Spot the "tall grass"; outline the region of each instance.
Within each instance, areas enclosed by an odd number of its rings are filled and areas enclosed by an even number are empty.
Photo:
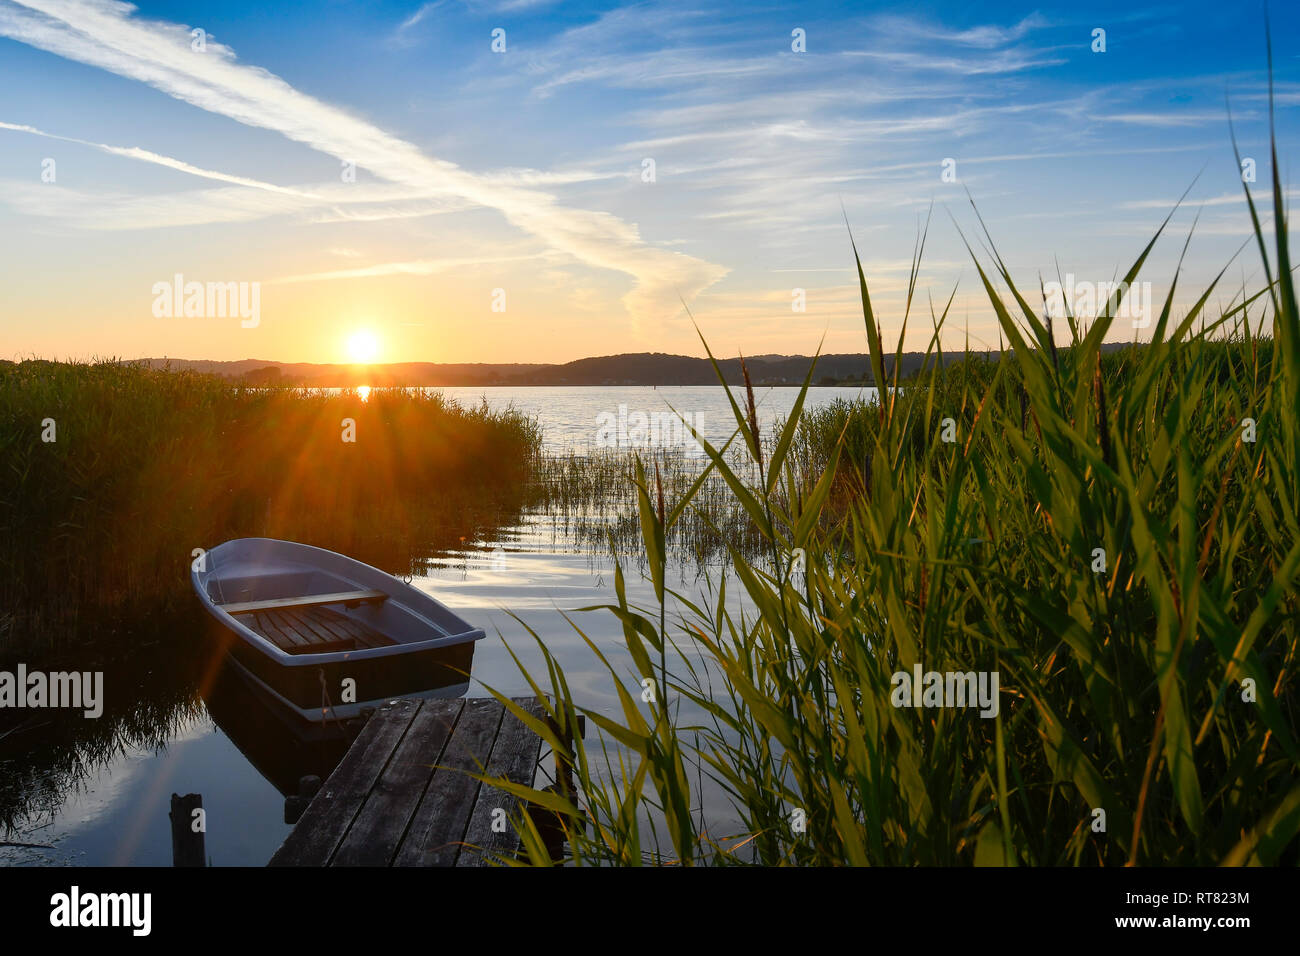
[[[492,781],[564,820],[570,858],[582,864],[699,863],[1090,865],[1295,863],[1300,814],[1296,663],[1300,626],[1300,334],[1281,185],[1274,155],[1272,257],[1248,192],[1268,284],[1210,317],[1206,309],[1223,273],[1176,319],[1172,284],[1148,344],[1103,359],[1101,346],[1119,306],[1118,294],[1094,317],[1068,316],[1063,329],[1040,317],[997,254],[974,264],[1010,351],[947,368],[938,360],[908,388],[885,392],[880,403],[834,408],[799,436],[799,404],[779,436],[761,436],[751,407],[732,406],[751,468],[738,469],[706,442],[711,468],[767,545],[761,558],[730,548],[727,575],[743,589],[740,611],[719,578],[701,604],[667,586],[665,539],[688,512],[705,477],[678,494],[643,467],[634,476],[642,543],[657,602],[648,608],[629,605],[620,568],[610,612],[623,626],[628,662],[601,657],[621,703],[618,715],[577,708],[562,669],[542,646],[547,672],[527,679],[552,697],[548,724],[518,714],[574,765],[576,786],[540,790]],[[999,673],[998,716],[984,719],[975,709],[894,707],[891,677],[919,665],[926,671]],[[722,791],[742,824],[734,834],[717,834],[699,812],[704,775]],[[887,384],[880,324],[859,262],[860,293],[875,382]],[[529,862],[549,862],[533,819],[518,821]],[[579,712],[597,728],[590,740],[569,740]],[[1162,227],[1124,276],[1136,282]],[[934,356],[947,314],[930,312]],[[921,258],[917,252],[904,320],[906,329]],[[955,442],[941,440],[947,418],[956,424]]]
[[[42,622],[129,603],[187,597],[187,570],[192,551],[235,537],[258,535],[291,538],[350,553],[400,574],[418,556],[472,534],[503,511],[515,518],[541,446],[536,420],[508,411],[461,407],[434,393],[403,389],[333,392],[236,387],[217,378],[116,362],[80,364],[27,361],[0,365],[0,606],[9,613],[8,630],[0,620],[0,651],[12,651],[23,634],[53,634]],[[345,441],[345,418],[355,422],[355,442]],[[55,441],[44,440],[51,419]]]
[[[551,455],[540,459],[529,498],[530,507],[549,516],[563,535],[567,546],[583,548],[598,556],[611,547],[644,570],[635,478],[638,464],[657,473],[667,495],[677,497],[693,487],[709,460],[671,449],[654,449],[648,462],[629,449],[602,449],[586,454]],[[690,508],[668,532],[665,543],[680,569],[713,566],[726,559],[728,542],[747,554],[762,553],[766,544],[743,510],[737,509],[725,482],[713,472],[693,491]],[[728,451],[728,462],[743,471],[750,463],[742,450]]]

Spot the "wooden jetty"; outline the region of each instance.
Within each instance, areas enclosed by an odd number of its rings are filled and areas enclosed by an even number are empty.
[[[542,740],[494,698],[422,700],[395,699],[377,708],[343,759],[315,795],[298,823],[269,862],[273,866],[471,866],[492,864],[490,853],[516,853],[520,844],[512,821],[521,810],[519,799],[482,783],[463,771],[486,773],[531,786],[541,753]],[[543,720],[543,710],[535,698],[515,698],[516,704]]]

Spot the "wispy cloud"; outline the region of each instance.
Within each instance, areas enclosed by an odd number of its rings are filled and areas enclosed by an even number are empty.
[[[259,203],[254,199],[238,202],[235,209],[223,210],[215,207],[230,204],[230,191],[187,192],[169,197],[170,203],[182,208],[162,221],[147,212],[159,208],[158,196],[142,197],[133,205],[131,196],[117,195],[104,200],[114,208],[74,216],[89,228],[138,229],[172,225],[193,225],[209,222],[257,219],[259,210],[267,217],[317,206],[329,209],[311,218],[316,222],[369,222],[393,219],[417,218],[478,208],[478,204],[447,195],[402,185],[329,183],[310,186],[283,186],[200,167],[181,160],[137,147],[122,147],[52,133],[27,125],[0,122],[0,128],[97,149],[107,154],[157,165],[194,176],[278,194],[302,201]],[[523,168],[481,173],[479,179],[486,185],[529,186],[567,185],[619,178],[626,174],[620,170],[563,169],[546,171]],[[70,206],[57,202],[44,209],[32,203],[25,210],[37,215],[65,216]],[[343,208],[356,205],[374,207],[356,211]]]
[[[457,269],[476,268],[483,265],[538,259],[537,255],[525,256],[483,257],[453,257],[412,261],[383,263],[365,267],[286,276],[271,280],[272,284],[286,284],[332,280],[381,277],[399,275],[429,276]]]
[[[22,132],[50,139],[92,147],[109,154],[151,163],[199,177],[307,199],[317,199],[315,195],[300,190],[202,168],[180,160],[137,147],[121,147],[50,133],[31,126],[0,122],[0,129]]]
[[[271,193],[240,187],[145,195],[138,195],[108,190],[87,191],[64,185],[52,186],[25,180],[2,180],[4,203],[26,215],[54,219],[75,229],[110,232],[187,227],[225,223],[248,223],[281,214],[297,214],[317,205],[316,201],[284,193]]]
[[[51,219],[19,253],[19,270],[38,271],[49,240],[85,255],[90,270],[113,241],[102,233],[231,223],[235,228],[138,238],[141,254],[205,255],[218,243],[232,262],[253,248],[282,252],[283,300],[315,298],[310,284],[355,280],[382,301],[386,276],[442,276],[434,284],[472,303],[478,262],[512,290],[509,342],[480,343],[476,330],[439,339],[439,346],[489,356],[503,349],[555,349],[554,357],[633,344],[626,323],[589,321],[628,309],[646,346],[693,348],[693,332],[680,316],[679,292],[723,346],[801,348],[827,327],[842,345],[862,333],[844,221],[847,212],[886,320],[900,315],[908,277],[894,263],[933,203],[936,217],[925,268],[943,293],[962,282],[953,315],[997,329],[942,209],[968,217],[968,189],[1013,267],[1032,277],[1054,258],[1105,274],[1117,243],[1141,238],[1174,202],[1160,197],[1204,168],[1205,211],[1187,267],[1199,269],[1246,227],[1226,136],[1226,86],[1244,153],[1264,159],[1263,67],[1230,43],[1206,57],[1207,37],[1185,30],[1186,13],[1170,6],[1105,16],[1113,50],[1101,58],[1089,52],[1090,13],[1052,8],[1047,14],[968,9],[932,20],[922,7],[886,14],[835,4],[764,7],[680,0],[556,5],[546,0],[410,0],[378,14],[346,4],[336,12],[356,29],[319,31],[310,49],[268,46],[262,70],[210,38],[204,54],[192,51],[188,26],[152,20],[117,0],[0,0],[0,32],[73,62],[42,64],[54,84],[84,83],[83,63],[138,82],[111,84],[111,108],[94,115],[70,96],[47,114],[49,95],[16,90],[0,125],[0,150],[35,135],[59,142],[60,183],[0,182],[0,214]],[[354,106],[325,101],[308,87],[324,59],[349,61],[366,80],[338,87]],[[164,102],[156,139],[145,139],[158,91],[212,115],[186,115]],[[817,315],[791,321],[788,286],[805,286]],[[339,182],[337,162],[304,155],[301,145],[358,166],[358,182]],[[490,53],[486,30],[499,25],[511,31],[508,56]],[[1280,69],[1278,106],[1300,102],[1300,87]],[[807,53],[791,51],[789,31],[807,27]],[[119,159],[148,164],[150,175],[124,175]],[[423,308],[392,297],[395,321]],[[341,315],[351,295],[327,288]],[[642,177],[645,159],[656,163],[657,180]],[[222,42],[250,25],[238,20]]]
[[[398,30],[399,34],[415,26],[425,19],[428,15],[444,5],[445,0],[433,0],[433,2],[424,3],[418,9],[399,25]]]
[[[426,156],[417,147],[344,110],[307,95],[265,69],[239,63],[232,49],[209,40],[205,52],[194,52],[187,26],[137,18],[134,7],[116,0],[6,0],[0,6],[0,34],[49,52],[143,82],[184,102],[250,126],[272,130],[322,152],[357,165],[390,182],[454,196],[501,212],[510,223],[590,266],[615,270],[632,277],[633,287],[623,300],[635,317],[677,311],[679,296],[691,297],[726,275],[725,267],[645,243],[637,228],[608,213],[561,206],[554,196],[539,190],[493,183],[453,163]]]
[[[887,15],[871,18],[870,23],[874,30],[905,40],[924,43],[951,43],[983,49],[991,49],[1018,41],[1034,31],[1049,27],[1052,23],[1036,11],[1012,26],[1006,27],[994,24],[985,24],[958,30],[916,19],[894,15]]]
[[[1189,200],[1183,200],[1184,205],[1196,208],[1201,207],[1215,207],[1240,205],[1245,203],[1245,197],[1244,192],[1235,192],[1205,199]],[[1133,209],[1172,209],[1179,201],[1174,198],[1162,199],[1139,200],[1122,203],[1120,208]],[[1300,189],[1291,188],[1284,190],[1284,198],[1289,199],[1300,198]],[[1257,204],[1261,201],[1256,199]]]
[[[1226,114],[1222,112],[1205,112],[1201,113],[1173,112],[1158,113],[1152,112],[1130,112],[1092,116],[1095,121],[1164,128],[1202,126],[1208,124],[1225,124]]]
[[[1058,55],[1013,49],[999,50],[983,56],[967,56],[943,55],[926,52],[863,49],[846,51],[844,55],[868,58],[895,67],[918,71],[932,71],[968,76],[1015,73],[1065,63],[1066,59]]]
[[[57,220],[73,228],[94,231],[135,231],[230,223],[247,223],[285,215],[316,223],[372,222],[418,218],[455,213],[480,208],[477,204],[453,197],[426,197],[411,189],[380,184],[355,185],[321,184],[300,189],[276,188],[268,190],[243,184],[221,188],[140,194],[101,190],[92,192],[62,185],[55,187],[23,180],[3,180],[3,202],[26,215]]]

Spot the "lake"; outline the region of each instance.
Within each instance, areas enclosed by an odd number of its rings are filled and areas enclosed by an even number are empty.
[[[131,697],[112,701],[118,717],[102,734],[87,730],[88,721],[40,717],[45,722],[0,732],[1,840],[34,846],[0,846],[0,863],[15,865],[171,865],[170,794],[200,792],[207,815],[207,851],[212,865],[263,865],[291,829],[284,821],[284,789],[305,772],[327,773],[347,745],[341,736],[304,739],[212,658],[197,635],[203,616],[194,611],[167,621],[130,621],[104,640],[105,685]],[[424,573],[412,581],[489,632],[476,646],[469,696],[486,696],[485,684],[513,696],[530,692],[504,642],[531,668],[540,664],[541,656],[515,614],[538,634],[566,672],[578,705],[599,710],[617,706],[613,683],[562,613],[585,606],[614,602],[611,557],[575,530],[570,516],[534,508],[519,521],[451,551],[433,555]],[[689,439],[673,428],[672,408],[684,415],[711,444],[722,445],[735,429],[726,395],[717,387],[624,387],[437,388],[462,404],[518,409],[538,418],[547,455],[579,454],[606,447],[686,447]],[[617,621],[605,611],[577,615],[580,625],[627,678],[631,670]],[[798,388],[755,388],[763,429],[789,415]],[[875,395],[872,388],[810,388],[806,407]],[[653,604],[652,590],[633,566],[625,568],[631,602]],[[673,585],[691,594],[700,568],[678,561]]]

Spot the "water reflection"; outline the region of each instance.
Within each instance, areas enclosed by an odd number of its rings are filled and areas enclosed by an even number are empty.
[[[209,822],[208,856],[218,863],[262,864],[286,832],[284,798],[297,795],[302,777],[328,777],[362,726],[362,720],[307,723],[256,686],[229,658],[205,614],[189,609],[143,616],[155,625],[146,631],[105,626],[106,640],[81,645],[73,666],[55,659],[41,664],[45,670],[96,670],[104,672],[104,713],[89,720],[78,710],[0,710],[0,845],[0,863],[170,864],[171,848],[167,815],[170,791],[201,793]],[[464,674],[455,673],[421,691],[435,694],[464,687]],[[274,789],[267,791],[248,778],[252,769]]]
[[[29,664],[29,670],[104,672],[104,708],[102,716],[88,720],[79,709],[0,710],[0,832],[5,842],[30,842],[24,839],[49,827],[69,804],[88,793],[99,770],[133,752],[158,752],[191,729],[204,715],[199,688],[214,671],[213,649],[202,639],[204,623],[192,607],[172,613],[156,611],[147,630],[106,619],[97,624],[98,639],[78,635],[69,642],[77,646],[76,655],[64,654]]]
[[[255,769],[285,797],[296,795],[301,777],[313,775],[325,778],[333,770],[355,737],[358,726],[355,722],[333,721],[321,724],[308,722],[292,714],[251,681],[244,672],[227,661],[204,698],[209,715]]]
[[[202,694],[208,713],[218,727],[268,782],[286,797],[298,795],[301,778],[308,776],[328,777],[364,724],[364,718],[318,722],[306,721],[279,702],[242,668],[226,657],[214,683]],[[463,675],[447,671],[441,681],[412,689],[403,696],[463,696],[467,685]]]

